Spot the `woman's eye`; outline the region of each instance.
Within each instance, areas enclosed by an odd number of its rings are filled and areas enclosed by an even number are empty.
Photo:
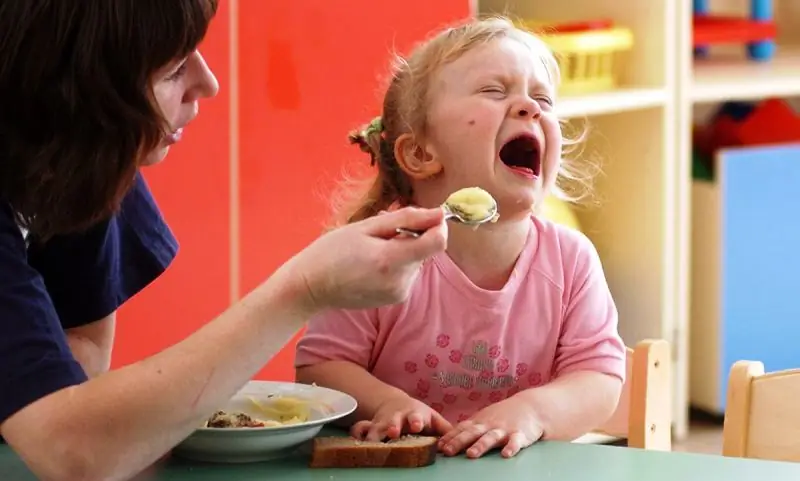
[[[178,79],[186,72],[187,66],[186,62],[182,63],[177,69],[166,78],[166,80],[171,81],[177,80]]]

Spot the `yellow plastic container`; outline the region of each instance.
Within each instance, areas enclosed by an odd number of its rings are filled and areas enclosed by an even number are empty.
[[[565,33],[548,33],[547,26],[553,24],[539,21],[524,21],[524,26],[533,31],[552,49],[557,58],[561,72],[561,84],[558,92],[563,95],[578,95],[611,90],[617,86],[619,71],[618,53],[631,50],[635,41],[632,32],[629,28],[620,27]]]

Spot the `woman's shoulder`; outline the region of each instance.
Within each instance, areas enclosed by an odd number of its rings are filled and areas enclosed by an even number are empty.
[[[27,251],[28,261],[44,278],[49,293],[65,327],[74,327],[98,320],[108,315],[162,274],[176,256],[178,246],[175,238],[164,220],[143,176],[139,175],[114,215],[83,232],[57,236],[42,244],[31,238]]]
[[[7,271],[14,270],[16,262],[10,264],[9,261],[13,259],[27,266],[26,243],[26,230],[20,227],[13,209],[7,202],[0,201],[0,254],[0,262],[7,265],[0,266],[0,270]]]

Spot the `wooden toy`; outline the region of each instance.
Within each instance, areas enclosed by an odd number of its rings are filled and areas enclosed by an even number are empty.
[[[693,0],[693,44],[695,56],[704,57],[708,55],[708,46],[716,44],[746,44],[748,56],[753,61],[767,61],[773,58],[775,51],[775,39],[777,35],[777,28],[773,18],[773,9],[772,0],[750,0],[750,13],[749,18],[711,15],[708,11],[708,0]]]

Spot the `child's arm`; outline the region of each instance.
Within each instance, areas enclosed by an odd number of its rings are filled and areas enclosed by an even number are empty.
[[[394,398],[409,398],[405,392],[381,381],[368,372],[364,367],[345,360],[332,360],[297,368],[297,381],[306,384],[312,383],[347,393],[355,398],[359,402],[355,413],[342,422],[348,425],[361,420],[371,420],[381,405]]]
[[[524,391],[518,394],[536,413],[543,433],[542,439],[557,440],[572,440],[598,427],[613,414],[620,396],[622,383],[619,378],[602,373],[589,371],[575,371],[563,375],[546,385]]]
[[[362,420],[371,420],[381,405],[396,398],[411,399],[406,393],[378,379],[369,372],[379,333],[378,309],[366,310],[331,310],[311,320],[304,335],[298,343],[295,364],[297,381],[306,384],[316,384],[352,395],[358,402],[357,410],[341,423],[351,423]]]
[[[571,440],[602,425],[613,413],[619,401],[625,374],[626,352],[624,344],[617,331],[618,317],[617,310],[608,287],[598,254],[589,240],[582,236],[575,259],[571,285],[560,338],[555,359],[555,379],[546,385],[521,392],[519,396],[530,404],[540,421],[544,439]]]
[[[380,440],[387,436],[391,438],[399,437],[403,432],[418,433],[425,431],[443,433],[453,428],[441,415],[420,401],[413,398],[401,390],[378,379],[369,372],[380,331],[377,310],[347,311],[338,310],[328,312],[310,322],[308,329],[298,345],[296,364],[296,378],[299,382],[318,385],[344,392],[354,397],[358,404],[356,412],[336,423],[345,426],[351,425],[351,435],[361,439]]]

